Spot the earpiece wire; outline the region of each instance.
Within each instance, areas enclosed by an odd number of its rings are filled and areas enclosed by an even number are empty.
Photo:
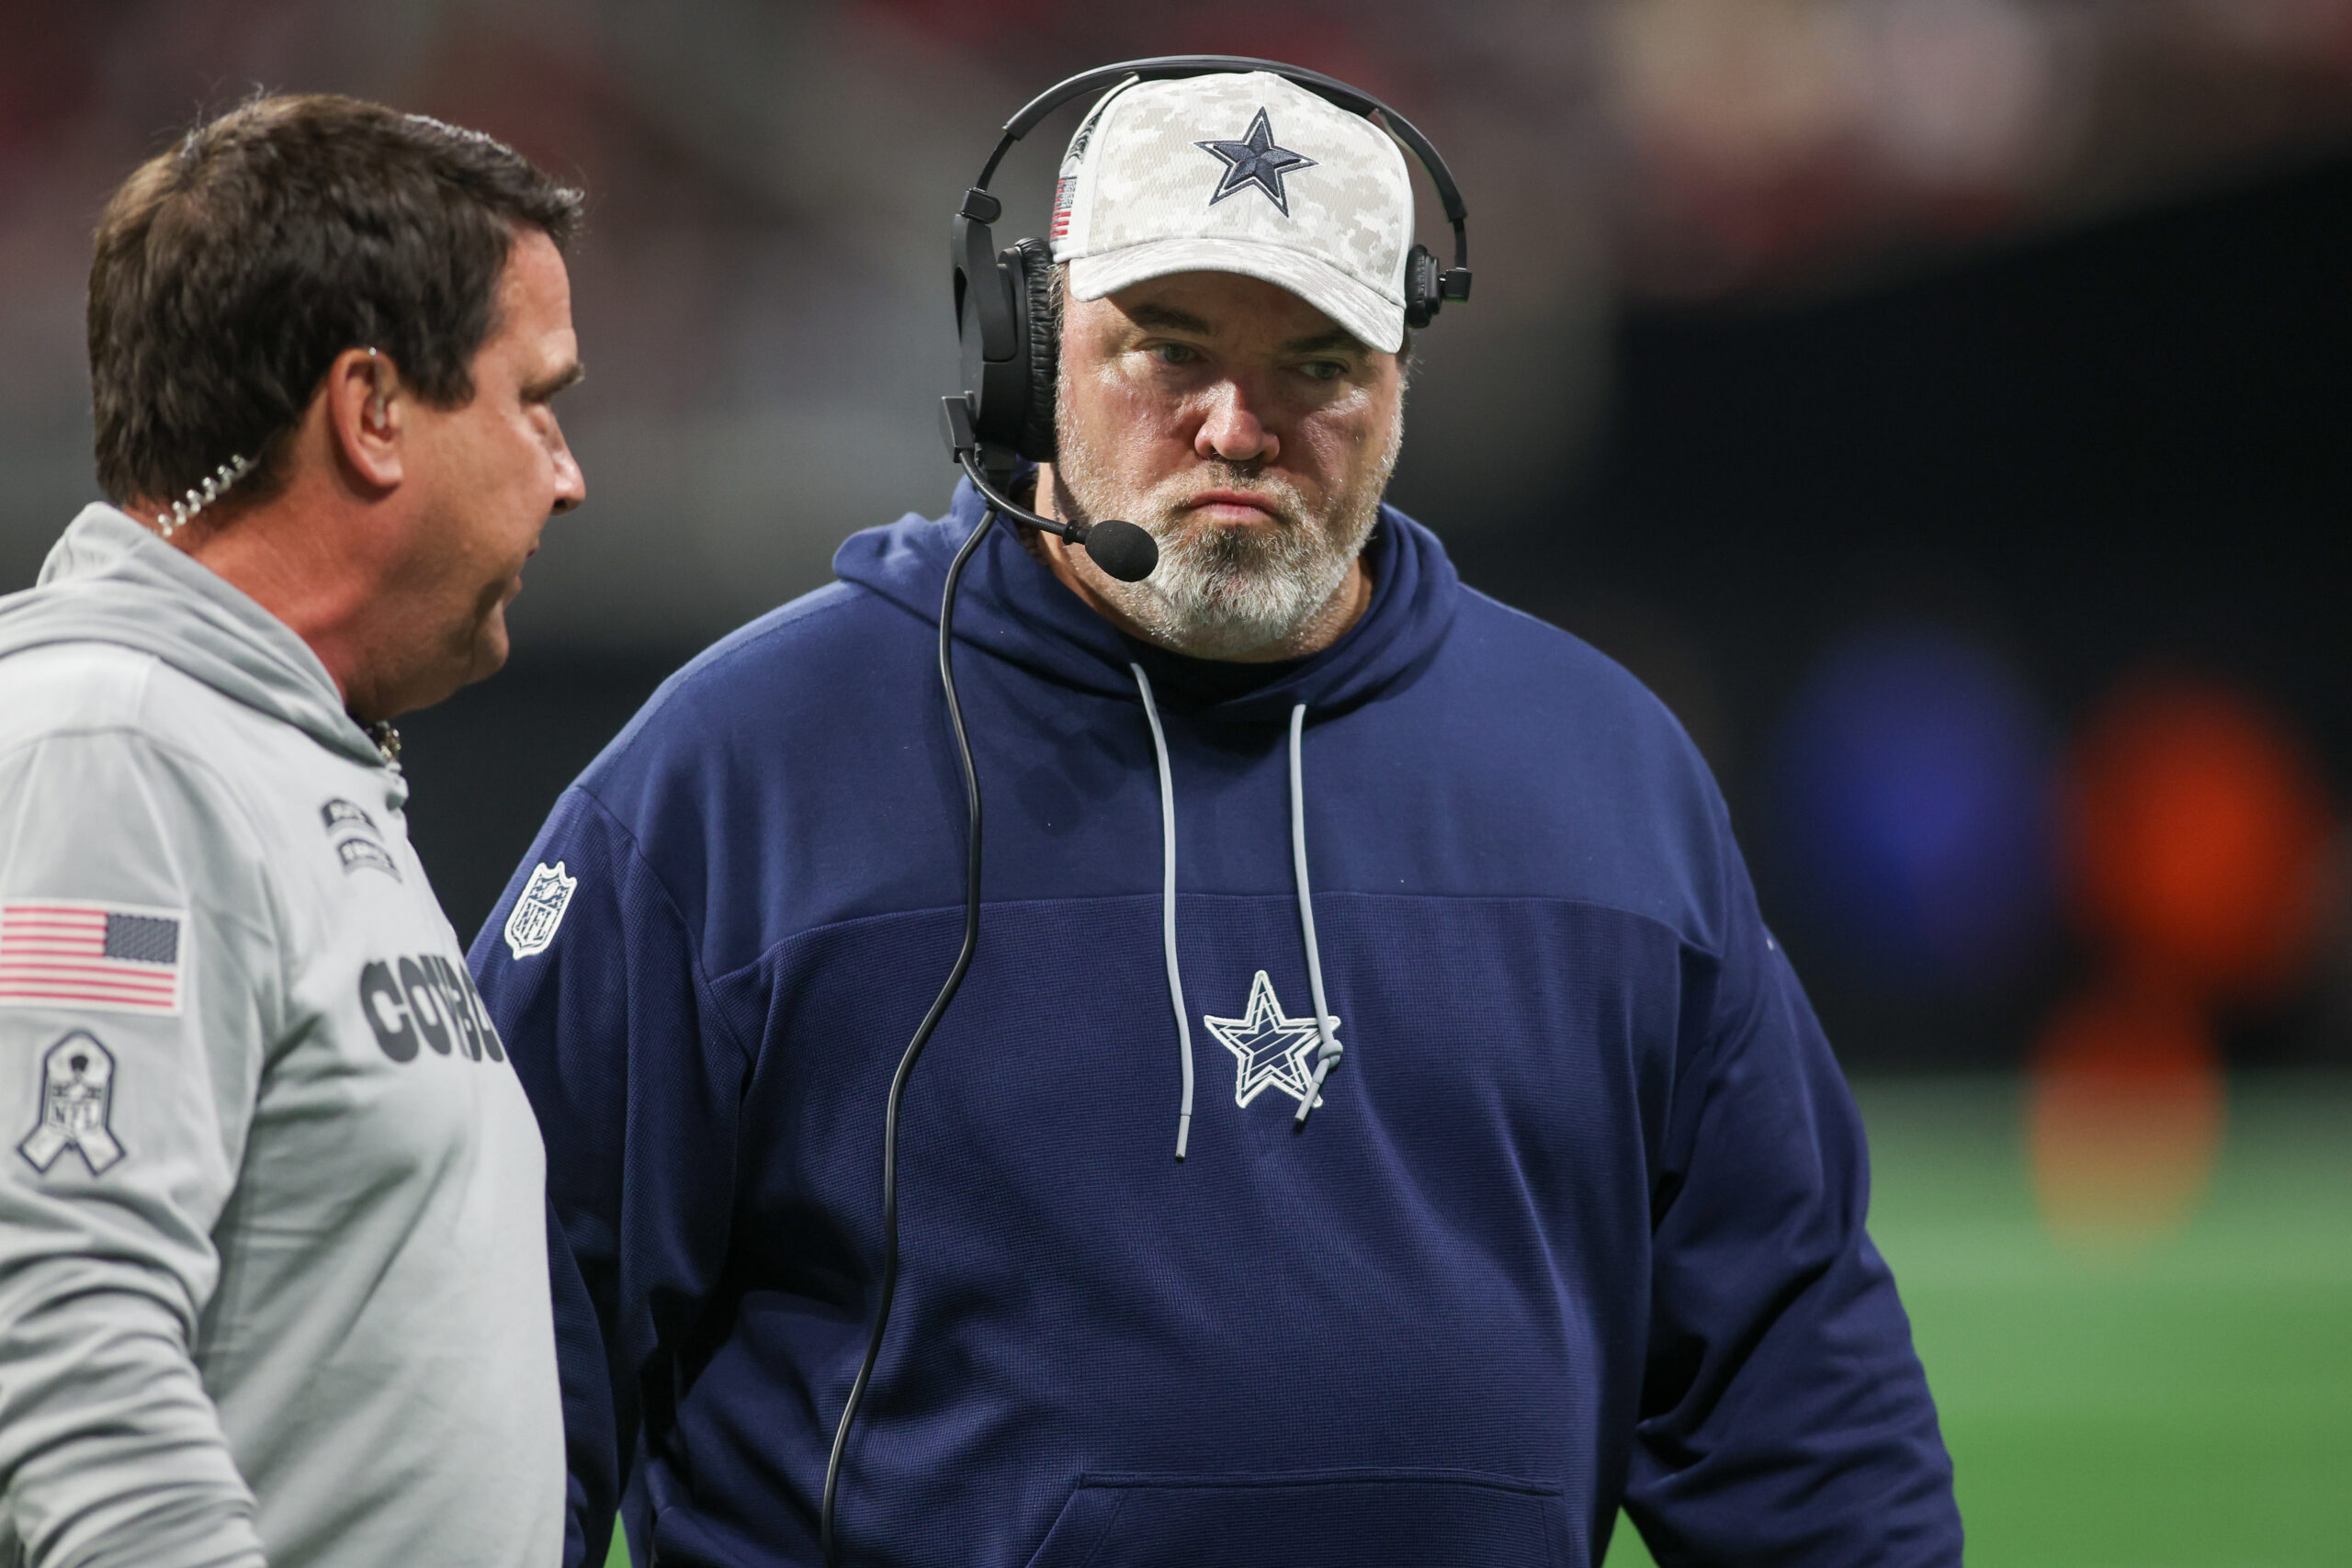
[[[968,812],[965,921],[962,944],[952,970],[907,1046],[893,1078],[887,1105],[882,1172],[883,1263],[878,1303],[860,1368],[846,1400],[829,1459],[820,1507],[820,1551],[827,1568],[836,1565],[836,1516],[838,1485],[853,1426],[876,1369],[892,1305],[899,1269],[897,1179],[897,1151],[902,1098],[915,1064],[956,993],[974,959],[979,937],[982,805],[976,770],[952,668],[953,605],[967,564],[999,515],[990,503],[950,565],[942,598],[938,660],[950,721],[965,781]]]

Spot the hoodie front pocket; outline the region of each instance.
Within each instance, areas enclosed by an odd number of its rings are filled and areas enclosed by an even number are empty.
[[[1566,1521],[1560,1486],[1466,1471],[1388,1469],[1207,1476],[1126,1473],[1084,1474],[1030,1563],[1030,1568],[1430,1568],[1442,1564],[1477,1564],[1481,1568],[1562,1568],[1568,1562]]]

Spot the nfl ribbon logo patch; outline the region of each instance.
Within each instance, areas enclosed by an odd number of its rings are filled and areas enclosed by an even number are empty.
[[[551,945],[579,879],[567,874],[565,863],[560,860],[552,866],[537,863],[515,903],[503,928],[503,938],[517,961],[544,952]]]
[[[175,1014],[181,1010],[184,910],[163,910],[59,899],[0,903],[0,1007],[41,1006]]]
[[[79,1030],[62,1038],[43,1055],[40,1119],[33,1130],[17,1146],[19,1154],[39,1172],[45,1174],[68,1149],[78,1153],[93,1177],[101,1174],[123,1157],[125,1152],[109,1129],[115,1058],[92,1034]]]

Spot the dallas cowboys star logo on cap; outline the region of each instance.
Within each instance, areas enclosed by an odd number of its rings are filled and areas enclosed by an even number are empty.
[[[1216,155],[1227,165],[1210,201],[1211,207],[1250,186],[1261,191],[1286,218],[1289,214],[1283,178],[1285,174],[1315,166],[1316,161],[1275,144],[1266,108],[1260,107],[1242,140],[1198,141],[1194,145]]]

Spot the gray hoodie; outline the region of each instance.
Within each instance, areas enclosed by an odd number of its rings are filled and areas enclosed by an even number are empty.
[[[405,781],[348,715],[316,655],[259,605],[119,512],[92,505],[65,531],[34,590],[0,599],[0,1562],[158,1568],[261,1564],[555,1564],[561,1551],[564,1461],[546,1271],[543,1154],[535,1122],[404,830]]]

